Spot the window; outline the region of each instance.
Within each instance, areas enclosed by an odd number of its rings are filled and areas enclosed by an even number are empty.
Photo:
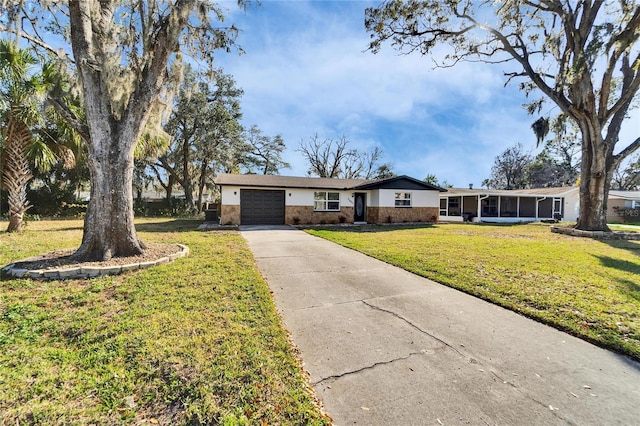
[[[461,197],[452,197],[448,198],[448,215],[451,216],[461,216],[461,211],[460,207]]]
[[[340,211],[340,194],[337,192],[329,192],[324,191],[320,192],[314,192],[314,211]]]
[[[640,200],[633,200],[632,203],[632,207],[633,209],[640,208]]]
[[[481,208],[482,216],[487,217],[498,217],[498,196],[489,196],[489,197],[481,200]]]
[[[395,207],[411,207],[411,193],[405,192],[399,192],[395,193]]]

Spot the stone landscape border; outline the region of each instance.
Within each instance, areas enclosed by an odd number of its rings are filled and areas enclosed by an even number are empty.
[[[606,240],[640,240],[640,233],[631,231],[591,231],[579,230],[571,227],[561,226],[551,226],[551,232],[572,236]]]
[[[177,252],[160,258],[156,260],[122,265],[106,266],[86,266],[71,268],[56,268],[35,270],[21,269],[15,267],[15,263],[7,265],[3,270],[7,275],[17,278],[28,278],[42,280],[82,279],[110,275],[117,275],[126,272],[144,269],[155,266],[172,262],[177,259],[189,255],[189,248],[182,244],[177,244],[180,250]],[[31,259],[26,259],[19,262],[25,262]]]

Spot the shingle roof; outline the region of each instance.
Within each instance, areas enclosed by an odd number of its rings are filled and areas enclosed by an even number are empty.
[[[609,195],[613,197],[629,200],[640,200],[640,191],[625,191],[611,190],[610,192],[609,190]]]
[[[406,189],[416,189],[433,190],[443,192],[447,192],[447,189],[442,188],[408,176],[404,175],[384,179],[372,181],[359,186],[353,189]]]
[[[552,188],[540,188],[528,189],[506,190],[469,189],[463,188],[449,188],[445,196],[475,196],[479,195],[482,196],[486,195],[505,196],[532,195],[530,196],[561,196],[578,189],[577,187],[556,187]]]
[[[229,185],[238,186],[292,188],[323,189],[350,189],[360,185],[374,181],[370,180],[356,179],[345,179],[306,177],[279,176],[269,175],[252,175],[230,174],[219,174],[214,180],[217,185]]]

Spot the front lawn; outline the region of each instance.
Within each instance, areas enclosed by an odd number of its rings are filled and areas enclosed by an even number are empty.
[[[510,225],[439,224],[415,228],[380,226],[308,230],[312,234],[325,238],[444,284],[477,296],[526,315],[608,348],[615,349],[640,361],[640,241],[612,241],[606,242],[551,233],[547,224]]]
[[[282,327],[267,286],[254,265],[253,256],[238,232],[195,232],[198,222],[146,219],[136,223],[142,240],[150,242],[184,243],[190,248],[190,255],[173,263],[115,277],[49,282],[5,278],[0,284],[0,415],[2,424],[229,424],[329,424],[314,403],[296,357]],[[82,221],[30,221],[23,235],[0,233],[0,266],[50,250],[79,246],[82,232]]]

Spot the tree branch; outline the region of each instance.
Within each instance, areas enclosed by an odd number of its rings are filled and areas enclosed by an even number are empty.
[[[640,149],[640,137],[639,137],[629,145],[618,154],[614,156],[614,161],[617,165],[623,161],[637,150]]]
[[[47,97],[47,101],[65,120],[82,138],[85,142],[90,143],[90,135],[88,126],[74,114],[72,110],[62,101],[49,95]]]
[[[71,61],[73,64],[73,61],[71,57],[65,53],[63,49],[57,49],[50,45],[44,42],[38,38],[31,35],[21,30],[14,29],[0,24],[0,32],[6,32],[14,34],[29,41],[29,42],[42,48],[54,54],[61,59],[65,59]]]

